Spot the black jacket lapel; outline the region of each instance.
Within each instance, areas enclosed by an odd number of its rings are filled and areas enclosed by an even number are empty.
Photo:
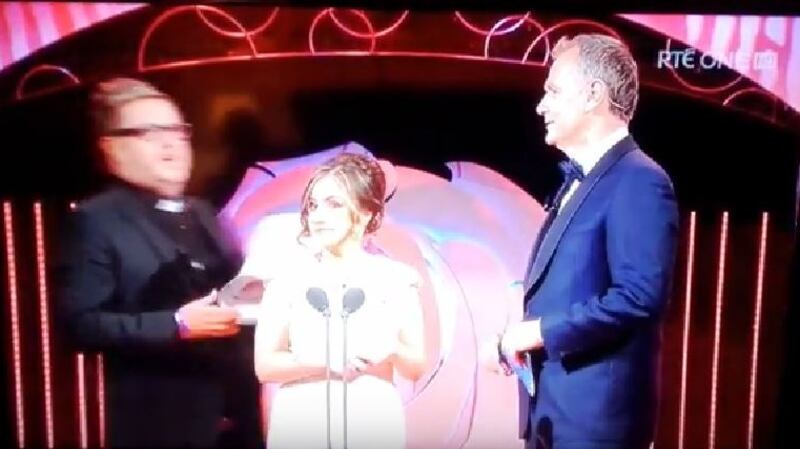
[[[227,258],[234,257],[238,258],[238,250],[235,248],[230,239],[223,234],[222,229],[214,212],[208,204],[196,199],[190,199],[190,211],[194,214],[210,237],[217,250]]]
[[[117,190],[120,201],[119,213],[145,236],[155,253],[164,261],[170,261],[174,259],[176,254],[180,253],[180,249],[177,244],[155,225],[148,217],[148,211],[142,201],[135,197],[133,192],[131,192],[124,187],[119,187]]]
[[[554,253],[565,231],[575,214],[594,187],[607,171],[622,158],[625,154],[634,149],[636,145],[631,136],[626,136],[609,150],[597,163],[580,184],[562,210],[555,218],[546,235],[543,236],[543,240],[526,279],[525,288],[526,293],[536,284]]]

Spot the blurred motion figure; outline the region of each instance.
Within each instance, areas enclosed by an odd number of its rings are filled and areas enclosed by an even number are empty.
[[[116,78],[99,84],[92,94],[92,111],[99,154],[114,180],[106,190],[81,203],[73,213],[57,268],[58,321],[76,349],[104,354],[107,442],[110,447],[258,447],[261,443],[257,381],[252,373],[251,336],[239,326],[236,309],[215,304],[216,290],[237,273],[242,257],[222,232],[211,207],[200,199],[183,196],[192,167],[191,128],[171,98],[148,83],[130,78]]]

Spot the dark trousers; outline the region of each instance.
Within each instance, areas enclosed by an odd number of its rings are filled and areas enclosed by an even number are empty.
[[[649,449],[652,443],[650,438],[637,437],[628,438],[624,441],[595,440],[585,439],[564,438],[554,435],[552,421],[548,418],[544,418],[535,427],[531,421],[530,431],[525,442],[525,449]]]
[[[526,439],[525,449],[650,449],[651,442],[638,442],[634,443],[595,441],[553,441],[552,439],[540,436]]]

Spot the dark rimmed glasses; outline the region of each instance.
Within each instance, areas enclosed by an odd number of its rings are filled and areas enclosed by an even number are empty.
[[[110,130],[105,133],[106,136],[119,137],[132,137],[141,138],[150,141],[162,141],[166,139],[176,139],[187,140],[191,137],[192,127],[189,123],[180,123],[169,125],[149,125],[137,127],[119,128]]]

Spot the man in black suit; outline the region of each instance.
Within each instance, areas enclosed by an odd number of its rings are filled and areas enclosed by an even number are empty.
[[[91,98],[98,146],[109,173],[116,179],[110,188],[77,206],[58,269],[58,311],[61,324],[76,348],[104,354],[108,443],[111,447],[212,447],[226,444],[237,447],[255,447],[261,445],[258,384],[253,371],[251,334],[240,331],[236,309],[216,303],[216,290],[237,273],[241,263],[240,253],[225,237],[210,206],[200,200],[182,195],[192,167],[190,128],[172,99],[148,83],[133,79],[118,78],[100,84]]]

